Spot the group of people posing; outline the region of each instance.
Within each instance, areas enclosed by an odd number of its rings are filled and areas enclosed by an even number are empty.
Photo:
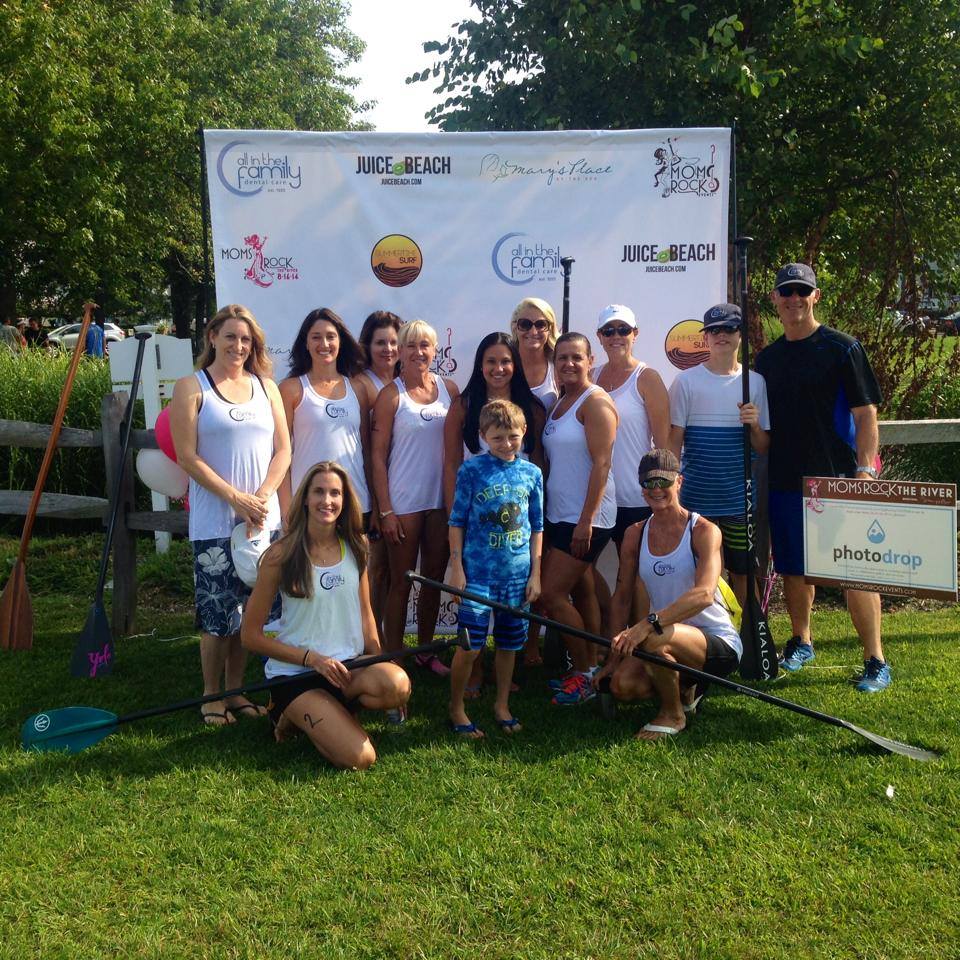
[[[482,338],[465,388],[434,372],[438,336],[427,323],[379,310],[367,317],[357,340],[330,308],[309,312],[293,341],[288,377],[275,384],[262,330],[246,307],[230,304],[210,320],[196,373],[176,384],[170,419],[178,460],[190,477],[189,536],[194,548],[197,620],[205,695],[242,686],[247,650],[264,656],[266,676],[291,678],[272,689],[269,710],[278,739],[301,730],[333,765],[362,769],[375,761],[374,745],[355,717],[361,708],[385,711],[390,722],[403,724],[411,691],[410,675],[395,661],[364,665],[364,655],[402,650],[409,592],[408,569],[449,583],[517,610],[493,615],[495,695],[493,720],[509,736],[523,729],[509,704],[516,653],[539,663],[538,633],[519,615],[530,603],[561,624],[613,638],[604,663],[597,645],[565,635],[571,668],[553,684],[552,703],[564,707],[590,701],[600,689],[621,700],[656,697],[659,711],[636,735],[652,741],[680,733],[703,694],[676,673],[630,656],[636,647],[722,677],[736,668],[743,648],[719,583],[723,569],[742,603],[749,561],[744,512],[743,429],[747,425],[755,454],[770,454],[772,546],[794,630],[781,663],[794,671],[814,658],[809,626],[813,593],[803,580],[801,476],[873,474],[877,449],[877,384],[858,342],[817,323],[813,311],[820,294],[811,267],[790,263],[778,273],[773,296],[785,334],[759,355],[748,403],[741,401],[741,311],[731,303],[712,306],[703,317],[709,360],[678,375],[668,391],[658,372],[634,355],[640,327],[631,308],[615,304],[601,311],[596,328],[607,359],[599,366],[583,333],[559,333],[554,311],[543,299],[526,298],[515,307],[507,330]],[[450,730],[458,737],[480,739],[485,733],[466,713],[480,689],[491,611],[477,601],[461,601],[459,618],[472,643],[447,666],[434,656],[419,657],[419,667],[450,678]],[[878,595],[849,592],[851,614],[866,651],[860,690],[882,689],[890,680],[880,646]],[[203,722],[220,726],[268,712],[241,695],[203,705]],[[423,586],[417,599],[418,644],[433,640],[440,592]],[[257,539],[265,545],[251,594],[234,564],[239,531],[241,548]],[[613,595],[594,563],[611,539],[619,551],[619,573]]]

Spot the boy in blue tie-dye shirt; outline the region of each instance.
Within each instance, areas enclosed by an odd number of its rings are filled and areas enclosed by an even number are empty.
[[[519,456],[527,422],[521,409],[508,401],[497,400],[487,403],[480,412],[479,430],[490,451],[465,461],[458,471],[454,501],[449,520],[451,564],[450,584],[514,607],[522,607],[540,596],[540,563],[543,525],[543,478],[539,468]],[[452,663],[450,713],[451,730],[462,736],[478,740],[484,735],[465,713],[464,692],[473,662],[486,644],[491,608],[463,599],[460,604],[459,624],[470,632],[472,651],[457,650]],[[508,700],[516,652],[524,646],[527,630],[525,621],[515,615],[494,612],[496,696],[494,716],[504,733],[518,733],[521,726],[510,710]]]

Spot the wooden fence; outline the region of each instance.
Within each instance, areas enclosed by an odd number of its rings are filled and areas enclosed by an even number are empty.
[[[187,532],[187,514],[181,511],[135,511],[133,458],[135,450],[158,447],[154,431],[134,429],[132,433],[113,544],[113,574],[112,627],[115,638],[134,633],[137,586],[136,533],[140,531],[163,531],[184,536]],[[113,489],[119,464],[122,420],[128,397],[127,393],[112,393],[102,399],[100,431],[63,427],[58,442],[58,448],[103,448],[108,490]],[[960,419],[913,421],[880,421],[880,445],[905,445],[960,442]],[[66,519],[106,518],[110,504],[106,498],[44,493],[40,501],[39,516]],[[0,446],[46,448],[51,428],[47,425],[0,419]],[[32,491],[0,491],[0,514],[26,515]]]

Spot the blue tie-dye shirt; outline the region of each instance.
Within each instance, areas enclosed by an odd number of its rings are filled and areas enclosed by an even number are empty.
[[[540,468],[524,459],[505,461],[485,452],[463,463],[458,471],[454,503],[448,525],[464,528],[463,566],[468,581],[482,582],[527,579],[530,573],[530,534],[543,531],[543,478]]]

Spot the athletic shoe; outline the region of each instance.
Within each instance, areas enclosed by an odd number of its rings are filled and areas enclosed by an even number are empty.
[[[387,723],[395,728],[402,729],[407,722],[408,716],[406,707],[387,709],[385,712]]]
[[[592,673],[575,673],[561,689],[554,696],[551,701],[554,705],[577,705],[590,701],[596,697],[596,690],[592,682]]]
[[[798,636],[794,636],[787,642],[779,662],[780,667],[789,672],[797,672],[805,665],[815,659],[814,649],[811,644],[803,642]]]
[[[890,685],[892,678],[889,665],[885,662],[871,656],[868,660],[864,661],[864,673],[855,687],[860,693],[873,693],[882,691]]]
[[[571,667],[559,677],[551,679],[547,681],[548,685],[552,690],[557,691],[562,690],[565,686],[575,674],[575,672]]]

